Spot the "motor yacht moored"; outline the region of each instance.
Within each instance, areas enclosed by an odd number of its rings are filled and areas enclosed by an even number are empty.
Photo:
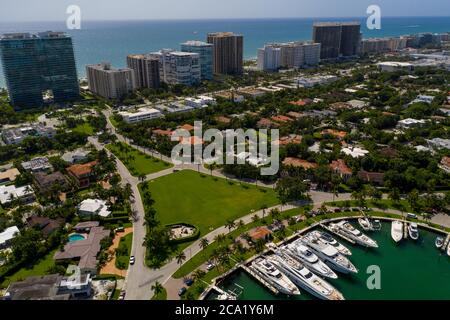
[[[287,295],[300,295],[300,291],[285,274],[282,273],[270,262],[266,259],[261,257],[255,260],[251,265],[258,273],[262,278],[276,288],[278,291]]]
[[[404,227],[402,222],[397,220],[393,220],[395,221],[392,221],[391,230],[391,236],[393,240],[397,243],[399,243],[403,238],[403,227]]]
[[[354,265],[343,255],[338,252],[334,247],[329,245],[319,238],[311,234],[307,234],[306,236],[300,237],[298,241],[307,246],[320,258],[324,260],[331,268],[339,272],[344,273],[357,273],[358,271]]]
[[[368,217],[361,217],[363,218],[358,218],[358,223],[364,231],[373,231],[375,230],[372,222]]]
[[[368,247],[374,248],[378,248],[377,242],[367,236],[357,229],[351,224],[347,221],[343,220],[336,223],[330,223],[329,226],[332,230],[345,236],[349,238],[359,244]]]
[[[284,247],[280,248],[281,252],[285,253],[302,263],[306,266],[313,272],[320,276],[329,278],[333,279],[337,279],[337,274],[315,254],[306,246],[299,242],[295,243],[291,243]]]
[[[269,256],[268,260],[274,265],[292,281],[301,288],[318,298],[326,300],[344,300],[342,294],[326,281],[314,274],[299,262],[289,256],[277,251],[277,255]]]
[[[332,246],[342,254],[345,255],[349,256],[352,254],[350,250],[339,242],[328,233],[323,231],[315,230],[310,232],[313,234],[319,236],[321,240]]]
[[[408,231],[410,238],[414,240],[418,240],[419,238],[419,232],[417,223],[410,223],[408,227]]]
[[[441,249],[444,244],[444,238],[440,237],[437,237],[435,241],[435,245],[437,249]]]

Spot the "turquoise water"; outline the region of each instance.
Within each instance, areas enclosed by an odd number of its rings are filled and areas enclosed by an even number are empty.
[[[339,278],[335,280],[328,280],[349,300],[374,300],[387,299],[396,300],[409,299],[413,300],[420,299],[429,299],[450,300],[450,258],[437,249],[434,244],[437,234],[420,228],[420,238],[416,243],[412,240],[404,240],[397,246],[390,237],[390,224],[384,223],[381,232],[367,234],[379,243],[379,248],[374,250],[368,249],[342,242],[353,252],[350,259],[359,270],[357,275],[346,275],[338,274]],[[245,273],[239,271],[221,286],[226,289],[232,289],[236,283],[245,288],[241,300],[269,300],[286,299],[286,297],[276,297]],[[381,290],[369,290],[365,284],[369,276],[366,272],[369,265],[379,265],[381,272]],[[302,289],[302,296],[290,299],[306,300],[315,299]]]
[[[83,240],[85,240],[85,237],[83,235],[79,234],[73,234],[71,235],[70,235],[68,239],[69,239],[69,242],[73,242]]]
[[[118,68],[126,65],[126,55],[133,53],[142,53],[154,51],[164,48],[170,48],[179,49],[179,44],[187,40],[205,40],[207,32],[226,31],[233,31],[244,35],[244,52],[245,58],[251,58],[256,56],[257,49],[268,42],[281,41],[308,40],[312,39],[312,25],[314,21],[353,20],[361,20],[363,37],[375,37],[394,36],[424,32],[445,32],[450,31],[450,17],[408,17],[396,18],[391,17],[382,19],[382,30],[370,30],[366,28],[365,18],[317,19],[310,18],[270,19],[204,20],[156,21],[82,21],[82,30],[66,30],[65,21],[38,23],[0,23],[0,33],[29,31],[33,32],[49,30],[66,31],[73,36],[79,76],[84,76],[86,64],[98,63],[102,61],[108,61]],[[4,86],[3,77],[0,77],[0,86]]]

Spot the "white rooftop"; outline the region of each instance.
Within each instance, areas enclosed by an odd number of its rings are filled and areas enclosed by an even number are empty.
[[[107,206],[106,201],[97,199],[87,199],[83,201],[82,201],[79,206],[79,211],[81,211],[88,214],[101,216],[102,217],[108,217],[111,213]]]
[[[26,186],[19,187],[15,187],[14,185],[4,185],[0,186],[0,202],[1,204],[5,204],[11,201],[11,196],[12,196],[16,199],[33,194],[33,190],[30,185]]]
[[[364,157],[365,155],[369,153],[369,151],[358,147],[345,147],[347,148],[343,148],[342,151],[343,153],[350,156],[354,158]]]
[[[12,239],[18,234],[20,233],[19,228],[18,230],[17,226],[13,226],[6,229],[2,232],[0,234],[0,245],[2,245],[6,242]]]

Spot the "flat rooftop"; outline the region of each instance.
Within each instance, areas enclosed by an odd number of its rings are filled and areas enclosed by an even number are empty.
[[[315,27],[324,27],[341,26],[360,26],[361,24],[360,22],[354,21],[350,21],[346,22],[316,22],[312,25]]]

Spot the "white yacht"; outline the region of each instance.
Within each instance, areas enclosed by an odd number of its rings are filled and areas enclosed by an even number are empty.
[[[371,220],[367,217],[360,217],[362,218],[358,218],[358,222],[361,227],[364,231],[374,231],[375,229],[373,225]]]
[[[381,221],[377,219],[375,220],[373,220],[372,225],[374,229],[374,231],[378,231],[381,230],[382,226]]]
[[[447,249],[447,255],[450,256],[450,244],[449,242]]]
[[[316,236],[320,237],[321,240],[328,244],[332,246],[342,254],[345,255],[349,256],[352,254],[350,250],[332,237],[330,234],[322,231],[315,230],[310,232],[311,233]]]
[[[287,254],[298,261],[302,263],[315,273],[320,276],[335,279],[338,277],[334,271],[314,254],[308,247],[299,242],[289,244],[285,247],[280,248],[280,252]]]
[[[370,238],[354,227],[347,221],[344,220],[337,223],[330,223],[329,227],[334,231],[344,236],[349,238],[359,244],[368,247],[374,248],[378,248],[377,242]]]
[[[410,237],[414,240],[418,240],[419,238],[419,232],[417,223],[410,223],[408,227],[408,232]]]
[[[310,248],[320,258],[324,260],[330,267],[339,272],[344,273],[357,273],[358,271],[354,265],[346,257],[341,254],[332,246],[326,243],[319,238],[311,234],[307,234],[297,240]]]
[[[401,241],[403,238],[403,227],[404,227],[402,222],[397,220],[393,220],[395,221],[392,221],[391,230],[391,236],[393,240],[397,243]]]
[[[263,258],[257,258],[252,264],[252,266],[262,278],[268,282],[273,286],[279,291],[287,295],[300,295],[300,291],[292,282],[287,276],[282,273],[271,263],[267,259]]]
[[[317,298],[327,300],[344,300],[343,295],[331,285],[327,282],[314,274],[299,262],[289,256],[277,251],[277,255],[269,256],[268,260],[272,263],[298,286],[302,288]]]

